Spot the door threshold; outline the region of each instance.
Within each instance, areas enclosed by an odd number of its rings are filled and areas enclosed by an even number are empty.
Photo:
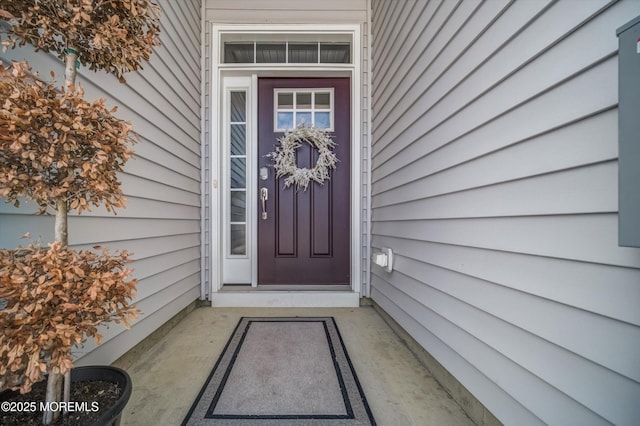
[[[305,284],[271,284],[259,285],[253,288],[250,284],[244,285],[232,284],[230,285],[224,285],[220,291],[224,292],[229,291],[302,291],[300,292],[309,291],[342,291],[347,292],[351,291],[351,285],[337,285],[319,284],[315,285]]]
[[[306,286],[301,290],[288,285],[286,289],[267,289],[259,287],[241,286],[233,286],[228,288],[224,286],[222,290],[211,294],[211,305],[215,307],[358,307],[360,303],[360,294],[352,291],[349,286],[332,286],[341,288],[348,287],[348,289],[337,289],[330,290],[323,286],[321,290],[313,290]]]

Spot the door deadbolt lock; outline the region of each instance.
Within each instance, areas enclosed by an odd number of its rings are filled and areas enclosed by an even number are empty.
[[[261,167],[259,171],[259,176],[261,180],[267,180],[269,175],[268,168],[266,167]]]

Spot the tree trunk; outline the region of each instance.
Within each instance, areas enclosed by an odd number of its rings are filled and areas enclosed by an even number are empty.
[[[65,59],[64,80],[68,90],[70,84],[75,89],[77,71],[76,70],[76,63],[78,60],[78,52],[74,46],[70,45],[67,48],[67,56]],[[58,239],[57,230],[58,232],[58,216],[60,216],[60,222],[64,221],[64,231],[61,235],[62,244],[65,246],[69,243],[67,228],[67,220],[68,208],[67,203],[65,200],[63,207],[61,202],[60,205],[57,209],[56,220],[56,239]],[[68,371],[64,376],[64,395],[62,395],[62,400],[68,404],[71,394],[71,371]],[[65,416],[68,414],[65,403],[65,408],[64,412]],[[58,393],[58,402],[60,399],[60,393]],[[61,217],[64,213],[64,219]]]
[[[76,49],[72,46],[68,46],[67,50],[67,54],[65,60],[65,81],[66,85],[75,85],[76,74],[77,74],[76,68],[76,64],[78,57],[78,53]]]
[[[55,236],[55,240],[61,242],[63,247],[68,246],[68,228],[67,224],[68,220],[68,205],[66,200],[60,198],[56,200]],[[78,52],[71,45],[67,49],[67,55],[65,59],[65,81],[66,85],[75,85],[76,73],[76,63],[78,56]]]
[[[47,408],[44,412],[43,417],[43,425],[49,425],[59,417],[59,411],[51,411],[51,403],[60,401],[60,395],[62,375],[58,372],[50,372],[48,376],[47,382],[45,403]]]
[[[68,414],[68,407],[70,400],[71,378],[71,371],[70,369],[65,373],[64,377],[63,400],[65,403],[64,414],[65,418]]]
[[[55,240],[61,242],[62,246],[65,247],[68,245],[68,208],[67,201],[61,198],[56,200],[55,232]]]
[[[57,420],[59,416],[60,412],[51,410],[51,403],[62,401],[62,375],[58,372],[50,371],[48,376],[47,383],[45,402],[47,408],[44,412],[43,417],[43,424],[48,425]],[[65,248],[68,244],[67,217],[68,208],[66,200],[57,198],[56,203],[55,230],[55,240],[60,242]],[[66,393],[66,383],[65,386],[65,402],[70,398]]]
[[[46,399],[48,409],[51,403],[63,401],[68,404],[70,397],[70,386],[71,376],[69,370],[64,376],[64,393],[62,388],[63,382],[63,376],[59,373],[50,372],[48,377]],[[55,233],[55,240],[60,242],[64,248],[68,245],[68,204],[65,199],[59,198],[56,202]],[[73,47],[69,46],[65,62],[65,89],[69,90],[69,85],[75,86],[76,73],[76,62],[78,57],[78,53]],[[49,409],[44,412],[43,419],[43,423],[47,425],[59,418],[60,411],[53,412]],[[65,416],[68,414],[65,403]]]

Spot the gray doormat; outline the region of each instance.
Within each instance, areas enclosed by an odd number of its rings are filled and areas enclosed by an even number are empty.
[[[239,323],[186,417],[182,425],[254,425],[258,426],[295,425],[375,425],[374,419],[345,348],[334,318],[330,317],[253,318],[244,316]]]

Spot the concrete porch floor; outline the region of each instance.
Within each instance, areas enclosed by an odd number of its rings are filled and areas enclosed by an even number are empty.
[[[192,311],[164,336],[144,352],[128,354],[113,364],[127,369],[133,380],[133,394],[123,414],[122,425],[179,425],[190,408],[241,317],[280,316],[331,316],[335,318],[346,347],[376,421],[379,426],[474,425],[472,421],[459,406],[444,390],[372,307],[365,306],[357,308],[198,308]]]

